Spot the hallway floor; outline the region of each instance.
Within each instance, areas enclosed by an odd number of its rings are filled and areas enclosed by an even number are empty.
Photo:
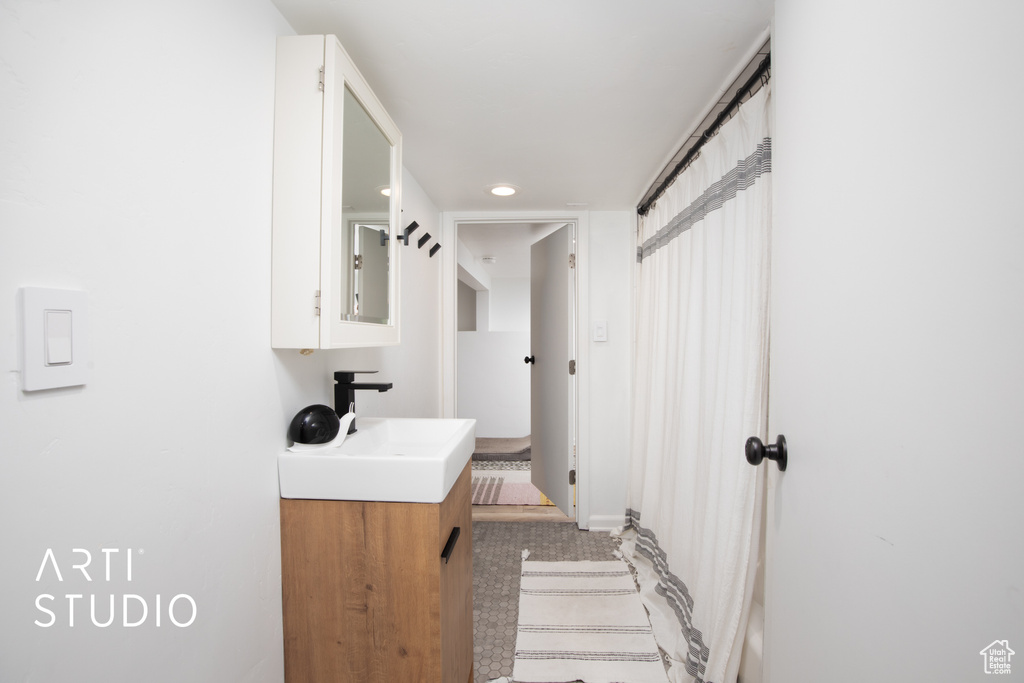
[[[474,682],[481,683],[503,676],[511,676],[514,656],[517,627],[521,561],[524,548],[530,551],[529,560],[546,561],[613,560],[617,542],[606,532],[580,531],[574,523],[478,521],[474,518],[473,534]]]
[[[474,522],[482,521],[487,522],[573,522],[572,518],[564,514],[556,507],[551,505],[543,506],[489,505],[473,505],[472,510],[472,517]]]

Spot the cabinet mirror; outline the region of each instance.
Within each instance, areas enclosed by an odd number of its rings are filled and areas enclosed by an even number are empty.
[[[389,223],[391,194],[391,145],[346,85],[344,100],[342,223],[344,232],[340,246],[350,267],[347,276],[340,284],[341,315],[345,321],[388,324],[390,319],[389,250],[391,232]]]

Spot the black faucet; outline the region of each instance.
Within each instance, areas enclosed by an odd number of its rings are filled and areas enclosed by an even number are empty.
[[[354,382],[356,374],[372,374],[378,371],[335,371],[334,376],[336,383],[334,388],[335,398],[335,411],[340,418],[350,410],[354,413],[355,390],[375,390],[379,392],[384,392],[392,388],[393,383],[358,383]],[[352,435],[356,430],[356,422],[353,418],[347,433]]]

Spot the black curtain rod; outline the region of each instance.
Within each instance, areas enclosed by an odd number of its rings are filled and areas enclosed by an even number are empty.
[[[716,134],[718,130],[740,105],[744,95],[750,95],[751,88],[761,79],[766,76],[770,76],[770,54],[763,59],[754,73],[736,92],[723,111],[719,113],[713,122],[667,177],[648,198],[637,209],[638,214],[642,216],[646,215],[652,206],[698,154],[703,145]]]

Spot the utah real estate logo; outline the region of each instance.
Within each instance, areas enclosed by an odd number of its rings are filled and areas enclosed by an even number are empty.
[[[1009,646],[1007,640],[995,640],[980,652],[984,660],[984,672],[987,674],[1011,674],[1011,658],[1015,653]]]

